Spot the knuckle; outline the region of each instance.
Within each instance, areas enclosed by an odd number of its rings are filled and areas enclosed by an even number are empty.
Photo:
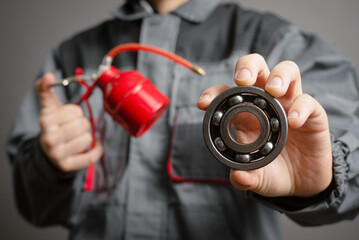
[[[84,135],[84,140],[87,145],[89,145],[92,141],[92,135],[88,132],[87,131]]]
[[[310,95],[306,93],[304,93],[300,95],[300,98],[306,101],[315,102],[317,101]]]
[[[48,125],[48,118],[45,116],[41,116],[39,119],[39,125],[41,129],[46,129],[46,128]]]
[[[71,135],[74,131],[74,126],[73,128],[70,124],[70,126],[66,126],[62,127],[62,131],[61,132],[63,139],[68,139],[66,140],[72,139],[68,136],[72,136]]]
[[[47,108],[42,108],[40,111],[40,116],[43,116],[49,113],[49,109]]]
[[[74,116],[83,116],[83,112],[80,106],[73,104],[68,104],[64,106],[66,114],[70,114]]]
[[[73,104],[70,105],[70,106],[73,112],[73,114],[76,114],[78,116],[82,116],[84,115],[83,112],[82,108],[80,106]]]
[[[92,152],[89,156],[89,163],[92,164],[98,162],[102,155],[102,153],[100,152]]]
[[[298,99],[298,103],[296,104],[300,104],[303,105],[303,104],[307,106],[312,106],[317,107],[315,106],[320,106],[321,109],[322,107],[318,101],[313,97],[310,95],[306,93],[303,93],[297,97]]]
[[[78,127],[81,129],[85,130],[83,131],[88,131],[90,128],[90,124],[89,120],[85,117],[84,116],[80,118],[78,123],[79,125]]]
[[[248,60],[250,57],[250,55],[246,55],[241,57],[240,57],[237,62],[237,67],[238,65],[242,65],[247,62],[248,62]]]
[[[88,127],[87,126],[88,122],[87,124],[82,118],[77,119],[73,120],[71,124],[67,125],[64,129],[63,134],[66,136],[72,136],[72,138],[75,138],[77,135],[82,133],[88,130],[90,128]]]
[[[97,156],[93,155],[95,154],[90,154],[88,157],[88,159],[89,165],[97,162]]]
[[[99,148],[99,149],[92,154],[91,155],[91,162],[94,163],[98,161],[99,161],[103,154],[103,149],[101,145]]]
[[[78,138],[77,139],[77,143],[81,148],[82,149],[86,149],[86,148],[90,147],[90,146],[92,142],[92,135],[88,132],[87,132],[83,134]]]
[[[251,53],[253,54],[246,55],[240,58],[237,62],[237,67],[241,65],[252,65],[253,63],[262,64],[266,62],[263,56],[257,53]]]
[[[312,96],[306,93],[304,93],[300,95],[303,97],[306,98],[312,98]]]
[[[60,148],[53,148],[49,150],[49,156],[54,162],[59,163],[60,163],[62,159],[62,155],[60,150],[58,149]]]
[[[58,165],[58,167],[61,171],[66,172],[71,172],[72,170],[69,164],[67,162],[69,161],[63,161],[62,163]]]
[[[291,69],[293,71],[299,71],[299,68],[297,64],[296,63],[292,61],[287,60],[282,62],[281,61],[281,65],[283,65],[283,67]]]
[[[263,56],[257,53],[254,53],[249,55],[251,58],[251,59],[262,62],[265,62],[265,60]]]
[[[42,138],[42,139],[44,146],[48,148],[49,149],[53,148],[56,144],[56,142],[55,144],[56,141],[55,137],[51,134],[44,134]]]

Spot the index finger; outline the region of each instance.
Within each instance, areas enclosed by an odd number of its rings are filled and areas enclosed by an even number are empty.
[[[247,56],[242,57],[237,61],[235,69],[235,75],[234,80],[237,85],[242,86],[256,86],[264,89],[267,79],[270,73],[269,69],[265,60],[261,55],[254,53],[256,54],[245,55]]]

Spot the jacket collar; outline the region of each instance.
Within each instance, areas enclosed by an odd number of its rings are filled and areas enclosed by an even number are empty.
[[[206,20],[209,16],[219,4],[220,0],[190,0],[184,4],[177,9],[170,13],[177,15],[185,20],[196,23],[200,23]],[[147,1],[143,0],[127,0],[124,5],[123,5],[114,12],[114,16],[122,20],[129,21],[141,19],[156,14],[155,10],[152,7]]]

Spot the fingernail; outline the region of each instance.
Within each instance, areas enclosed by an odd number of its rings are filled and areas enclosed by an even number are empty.
[[[211,99],[210,98],[209,94],[204,94],[200,96],[198,100],[198,101],[203,102],[207,102]]]
[[[294,111],[290,113],[289,112],[288,119],[292,118],[293,119],[299,118],[297,117],[299,116],[298,112]]]
[[[246,69],[242,69],[238,71],[235,75],[235,79],[241,81],[246,80],[250,80],[252,77],[251,72],[248,70]]]
[[[282,79],[278,77],[272,77],[274,78],[270,79],[267,85],[267,87],[274,88],[281,88],[283,83]]]

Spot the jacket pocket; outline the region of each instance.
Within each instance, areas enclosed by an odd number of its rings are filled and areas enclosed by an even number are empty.
[[[202,121],[204,113],[195,106],[189,106],[177,109],[174,122],[172,135],[170,155],[168,161],[168,171],[169,175],[173,181],[180,182],[203,183],[210,183],[229,184],[229,168],[217,161],[211,154],[207,148],[204,141],[202,131]]]

